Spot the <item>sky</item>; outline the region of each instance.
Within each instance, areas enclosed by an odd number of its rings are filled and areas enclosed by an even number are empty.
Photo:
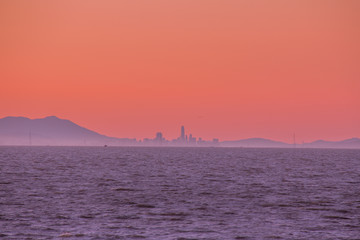
[[[130,0],[116,1],[74,0],[70,1],[56,0],[0,0],[0,118],[8,116],[21,116],[37,118],[53,115],[70,120],[80,125],[108,136],[136,138],[153,137],[157,131],[161,131],[166,139],[179,137],[181,124],[185,126],[186,132],[205,139],[233,140],[254,137],[262,137],[291,143],[295,132],[297,142],[307,142],[319,139],[338,140],[360,136],[360,0],[350,0],[154,0],[150,1]]]

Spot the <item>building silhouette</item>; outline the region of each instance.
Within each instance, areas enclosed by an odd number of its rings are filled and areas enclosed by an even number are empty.
[[[163,134],[161,132],[157,132],[156,135],[155,139],[154,139],[156,143],[162,143],[163,141]]]
[[[181,126],[181,133],[180,140],[183,142],[185,142],[185,130],[184,126]]]
[[[141,145],[146,146],[182,146],[180,147],[187,146],[206,147],[210,147],[219,146],[220,142],[219,139],[215,138],[209,141],[205,140],[200,137],[199,138],[193,137],[192,133],[186,134],[185,131],[185,127],[181,125],[180,132],[180,136],[175,139],[171,140],[168,140],[164,138],[162,132],[157,132],[154,138],[150,139],[148,138],[144,138],[142,142],[140,140]]]

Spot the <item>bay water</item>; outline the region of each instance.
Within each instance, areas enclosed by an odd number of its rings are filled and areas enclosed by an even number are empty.
[[[229,148],[111,147],[4,147],[0,148],[0,239],[195,239],[360,239],[360,150],[322,149],[273,149]]]

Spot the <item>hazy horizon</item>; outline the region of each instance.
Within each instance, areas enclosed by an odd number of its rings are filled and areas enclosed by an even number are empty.
[[[295,134],[291,142],[284,142],[269,138],[264,138],[260,136],[254,136],[250,138],[224,139],[220,139],[214,135],[211,139],[205,139],[201,136],[192,135],[192,129],[187,129],[186,126],[178,126],[178,137],[171,139],[166,137],[166,133],[157,131],[151,136],[137,139],[124,136],[118,139],[116,136],[107,135],[83,127],[75,123],[69,119],[65,119],[54,116],[49,116],[42,118],[30,118],[23,116],[8,116],[4,118],[0,118],[0,145],[62,145],[85,146],[108,144],[111,145],[128,145],[161,146],[207,146],[260,147],[290,147],[294,144],[307,147],[323,147],[315,142],[297,141]],[[350,145],[346,144],[339,146],[334,145],[335,148],[360,148],[360,138],[354,137],[347,139],[341,139],[340,142],[345,140],[347,141],[351,140]],[[323,140],[327,142],[333,142],[327,139],[319,139],[316,140]],[[353,142],[358,140],[358,143]],[[328,145],[326,147],[332,147]]]

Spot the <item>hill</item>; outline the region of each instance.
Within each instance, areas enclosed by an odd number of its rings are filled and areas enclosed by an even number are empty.
[[[62,145],[89,146],[110,144],[113,145],[132,145],[136,143],[136,139],[120,138],[116,138],[105,136],[80,126],[70,121],[53,116],[49,116],[41,119],[31,119],[24,117],[7,117],[0,119],[0,145]]]
[[[277,141],[261,138],[251,138],[247,139],[231,141],[225,141],[221,142],[221,146],[228,147],[258,147],[263,148],[261,147],[270,148],[284,148],[293,147],[293,145]]]
[[[360,139],[358,138],[350,138],[352,139],[348,139],[340,141],[332,141],[318,140],[310,143],[306,143],[302,144],[302,147],[307,148],[360,148]]]

